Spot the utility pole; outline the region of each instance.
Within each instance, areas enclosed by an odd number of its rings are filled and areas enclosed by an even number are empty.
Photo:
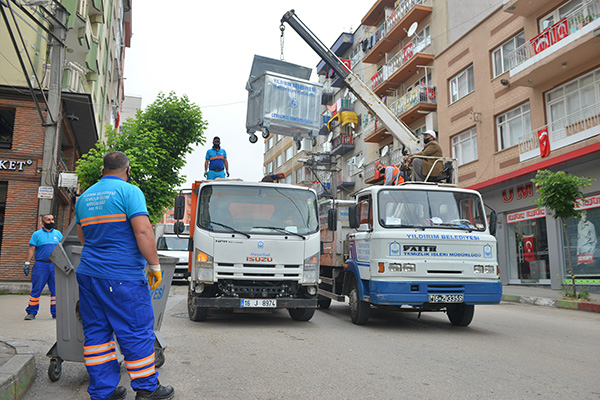
[[[42,215],[51,213],[54,197],[54,188],[56,183],[57,173],[57,147],[59,128],[59,124],[61,120],[61,97],[64,59],[64,49],[67,30],[66,25],[66,21],[67,11],[61,6],[57,6],[55,10],[54,20],[52,24],[51,49],[51,66],[48,97],[48,106],[46,117],[44,142],[43,165],[41,181],[41,187],[52,187],[52,198],[39,198],[39,213]]]

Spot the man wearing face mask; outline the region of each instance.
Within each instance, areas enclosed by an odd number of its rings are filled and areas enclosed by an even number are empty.
[[[215,136],[213,140],[213,148],[209,149],[206,154],[205,165],[205,171],[204,176],[209,180],[213,180],[217,178],[222,178],[229,177],[229,169],[228,165],[227,156],[225,150],[220,147],[220,138]]]
[[[404,162],[412,163],[412,181],[424,181],[431,169],[430,178],[437,177],[441,175],[443,171],[443,162],[434,162],[437,160],[430,158],[419,158],[419,156],[436,157],[443,157],[442,149],[436,141],[436,132],[432,130],[426,130],[428,131],[423,131],[425,147],[421,152],[409,155],[404,157]]]
[[[38,312],[40,298],[42,291],[47,284],[51,294],[50,309],[52,318],[56,318],[56,308],[55,285],[54,264],[48,259],[54,249],[63,238],[62,234],[58,230],[54,229],[54,218],[52,214],[42,215],[43,228],[33,233],[29,243],[29,248],[24,267],[24,272],[27,277],[30,271],[30,263],[35,254],[35,262],[33,268],[31,280],[32,282],[32,288],[28,305],[26,309],[27,314],[24,319],[27,320],[34,320]]]

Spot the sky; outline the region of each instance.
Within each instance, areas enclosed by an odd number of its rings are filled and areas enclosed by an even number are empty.
[[[152,103],[160,92],[168,93],[173,91],[179,96],[187,95],[191,101],[199,106],[208,125],[205,135],[207,142],[188,156],[182,172],[186,177],[185,188],[190,187],[193,181],[203,179],[205,153],[212,145],[212,138],[218,135],[227,154],[231,177],[251,181],[262,180],[264,143],[261,136],[255,145],[249,142],[245,127],[248,92],[244,89],[249,76],[254,54],[279,59],[281,52],[279,27],[281,18],[288,10],[295,9],[296,14],[326,46],[331,46],[342,32],[352,32],[357,29],[362,19],[374,2],[365,0],[347,0],[336,4],[315,0],[234,0],[224,1],[202,0],[181,0],[167,3],[155,0],[139,0],[132,2],[132,32],[131,47],[125,50],[125,95],[142,96],[142,108]],[[320,59],[289,25],[285,24],[284,39],[284,60],[314,69],[310,79],[317,82],[316,67]]]

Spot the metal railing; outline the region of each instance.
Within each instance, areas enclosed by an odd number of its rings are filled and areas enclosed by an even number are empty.
[[[543,126],[519,136],[519,151],[520,155],[524,154],[539,148],[538,132],[547,130],[551,151],[568,145],[581,140],[600,134],[600,128],[595,132],[585,132],[595,127],[600,127],[600,102],[593,105]]]
[[[378,118],[372,117],[367,123],[362,130],[362,132],[365,136],[363,137],[367,137],[371,135],[376,131],[378,126],[377,119]]]
[[[422,5],[431,6],[432,2],[431,0],[405,0],[400,2],[397,6],[390,14],[387,18],[385,23],[386,27],[386,36],[395,25],[417,5]]]
[[[417,105],[417,104],[422,103],[437,104],[436,93],[436,88],[432,86],[428,86],[420,85],[415,88],[403,96],[394,101],[390,106],[390,108],[396,115],[400,115]]]
[[[600,15],[600,8],[597,0],[590,0],[569,14],[553,25],[549,27],[532,39],[515,49],[507,55],[508,63],[508,69],[511,69],[523,63],[532,57],[551,47],[573,33],[581,29],[585,26],[597,19]]]

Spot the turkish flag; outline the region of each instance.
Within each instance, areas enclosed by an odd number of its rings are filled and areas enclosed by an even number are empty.
[[[548,128],[545,128],[540,130],[539,129],[538,134],[539,144],[541,156],[543,158],[548,156],[550,152],[550,146],[548,132]]]
[[[533,235],[523,236],[524,256],[525,261],[531,262],[536,260],[534,252],[534,237]]]
[[[342,62],[345,68],[350,72],[351,70],[351,60],[343,59],[341,59]]]

